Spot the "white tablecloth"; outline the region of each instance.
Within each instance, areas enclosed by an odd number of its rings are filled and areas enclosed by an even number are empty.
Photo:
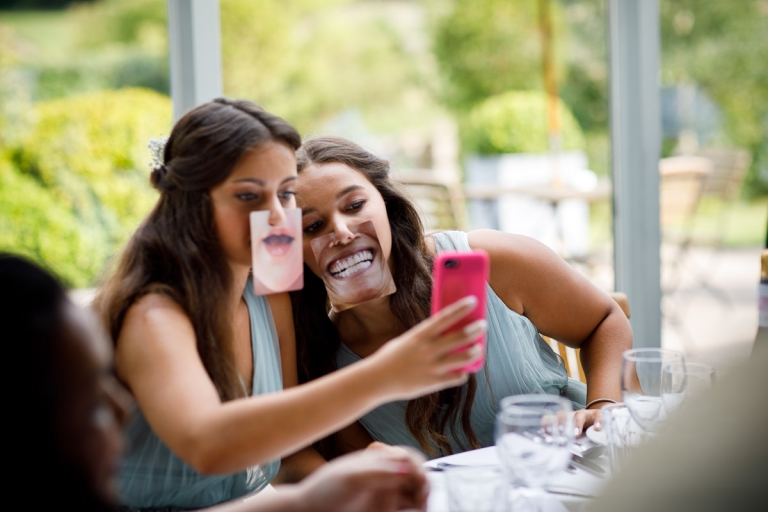
[[[607,458],[603,456],[593,460],[606,470],[606,478],[600,478],[580,469],[573,471],[565,471],[554,477],[547,488],[563,493],[571,493],[579,495],[598,495],[610,475]],[[500,465],[495,446],[430,460],[424,464],[429,469],[437,468],[439,463],[445,463],[466,466]],[[547,493],[547,498],[543,500],[541,504],[542,512],[581,512],[591,500],[587,498],[563,494]],[[448,501],[444,481],[444,473],[439,471],[429,471],[428,476],[432,487],[428,504],[428,512],[448,512]]]

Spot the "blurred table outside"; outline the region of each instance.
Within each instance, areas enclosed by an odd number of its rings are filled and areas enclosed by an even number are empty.
[[[599,179],[595,188],[590,190],[582,190],[564,183],[560,186],[544,185],[530,185],[511,187],[507,187],[496,185],[465,184],[463,188],[466,199],[470,199],[490,201],[509,194],[529,196],[556,205],[562,201],[574,199],[584,200],[591,202],[609,199],[611,195],[611,185],[608,179]]]

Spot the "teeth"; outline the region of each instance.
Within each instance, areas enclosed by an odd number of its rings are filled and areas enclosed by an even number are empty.
[[[368,268],[372,265],[372,261],[364,261],[359,263],[358,263],[337,274],[334,274],[335,277],[344,278]]]
[[[344,259],[334,262],[328,270],[336,277],[346,277],[369,267],[373,258],[372,250],[364,250]]]

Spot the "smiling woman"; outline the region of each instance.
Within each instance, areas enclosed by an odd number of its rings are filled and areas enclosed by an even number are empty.
[[[545,246],[525,237],[486,230],[438,233],[426,237],[416,207],[389,174],[389,163],[350,141],[336,137],[319,137],[307,140],[297,153],[299,170],[297,201],[303,212],[305,262],[310,272],[305,272],[305,289],[292,294],[302,381],[309,381],[375,356],[409,328],[430,315],[433,258],[442,251],[482,249],[490,256],[490,274],[486,288],[488,326],[486,363],[465,385],[408,401],[388,403],[361,417],[359,422],[316,446],[328,455],[363,447],[372,441],[413,446],[432,456],[492,445],[498,400],[511,394],[544,393],[567,396],[578,410],[575,422],[578,432],[600,420],[599,410],[584,407],[604,404],[605,399],[620,400],[619,375],[622,351],[631,346],[631,331],[625,316],[612,299],[594,287]],[[397,289],[395,293],[339,311],[333,302],[334,281],[326,276],[336,270],[335,260],[311,250],[329,240],[342,243],[353,240],[355,225],[373,225]],[[589,387],[568,378],[562,361],[539,334],[550,335],[580,349]]]

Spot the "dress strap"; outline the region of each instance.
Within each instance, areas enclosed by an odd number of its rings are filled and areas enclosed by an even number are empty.
[[[437,253],[448,251],[470,251],[471,249],[468,242],[467,233],[460,231],[445,231],[431,234],[435,243]]]

